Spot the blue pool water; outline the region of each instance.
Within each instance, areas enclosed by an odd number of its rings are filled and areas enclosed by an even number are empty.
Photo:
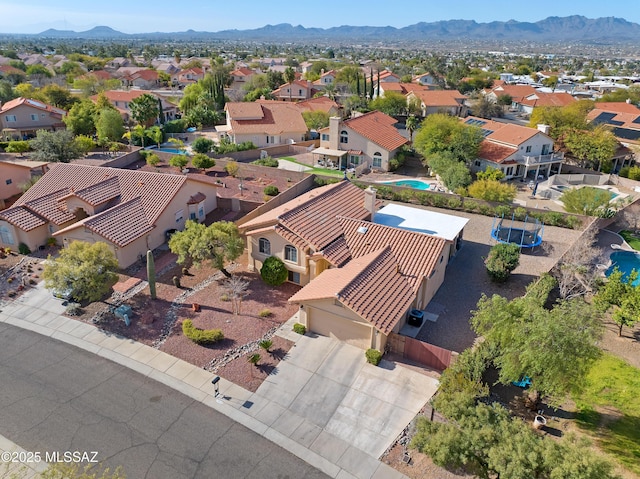
[[[179,155],[188,155],[187,151],[174,148],[158,148],[160,149],[156,149],[156,151],[165,152],[174,154]]]
[[[430,188],[430,184],[419,180],[397,180],[399,181],[384,182],[383,184],[389,185],[400,186],[408,187],[420,190],[426,190]]]
[[[640,254],[629,251],[617,251],[610,254],[611,265],[605,272],[607,277],[613,272],[616,267],[619,270],[623,273],[623,278],[626,280],[634,269],[640,273]],[[640,277],[631,284],[637,287],[640,283]]]

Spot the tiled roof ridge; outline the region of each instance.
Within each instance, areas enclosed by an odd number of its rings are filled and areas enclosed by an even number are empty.
[[[363,262],[367,257],[371,256],[371,259],[362,268],[341,290],[336,293],[336,297],[341,299],[344,298],[349,291],[357,286],[363,276],[367,275],[372,269],[378,266],[389,257],[397,264],[397,262],[391,251],[391,247],[388,245],[382,248],[357,259]]]
[[[279,216],[278,215],[277,220],[283,221],[288,216],[294,215],[307,208],[312,204],[318,201],[334,194],[342,188],[342,186],[347,184],[349,182],[340,181],[332,185],[326,185],[329,187],[324,191],[318,194],[320,195],[310,197],[309,199],[302,203],[293,207],[293,208],[284,212]]]

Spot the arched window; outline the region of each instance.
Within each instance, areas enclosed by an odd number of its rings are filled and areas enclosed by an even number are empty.
[[[382,164],[382,156],[380,152],[375,152],[373,156],[373,167],[376,168],[381,168]]]
[[[284,252],[285,256],[285,260],[290,262],[297,263],[297,250],[294,246],[288,245],[286,245],[285,248]]]
[[[347,142],[348,144],[348,133],[346,130],[342,130],[340,133],[340,143],[346,144]]]
[[[259,252],[266,255],[270,255],[271,253],[270,242],[268,239],[264,238],[259,238]]]

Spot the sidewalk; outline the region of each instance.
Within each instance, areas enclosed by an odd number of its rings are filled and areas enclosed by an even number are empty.
[[[27,463],[7,462],[0,460],[0,476],[11,479],[15,473],[17,478],[24,479],[36,479],[40,477],[40,473],[44,472],[47,468],[48,464],[44,462],[31,462]],[[0,454],[7,452],[28,453],[25,450],[4,436],[0,435]]]
[[[328,446],[317,452],[309,448],[310,444],[296,435],[297,428],[293,429],[286,423],[292,419],[290,415],[285,414],[282,406],[264,396],[255,394],[223,379],[218,382],[220,394],[217,398],[212,384],[213,374],[158,350],[137,342],[101,331],[94,326],[62,316],[65,307],[58,301],[52,300],[47,290],[38,286],[12,303],[0,305],[0,321],[50,337],[75,346],[110,360],[164,384],[224,414],[231,419],[270,440],[333,478],[346,479],[401,479],[407,477],[366,453],[325,432],[323,443]],[[312,341],[311,338],[299,337],[304,340]],[[290,331],[283,331],[284,336]]]

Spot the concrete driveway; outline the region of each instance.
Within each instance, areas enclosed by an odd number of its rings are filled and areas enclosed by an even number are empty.
[[[339,465],[341,456],[346,450],[355,448],[376,460],[387,449],[436,391],[438,384],[436,379],[384,360],[378,367],[368,364],[365,359],[364,351],[331,338],[313,335],[301,336],[290,331],[287,323],[278,333],[297,343],[285,358],[259,388],[251,400],[258,404],[263,397],[282,407],[272,427]]]

